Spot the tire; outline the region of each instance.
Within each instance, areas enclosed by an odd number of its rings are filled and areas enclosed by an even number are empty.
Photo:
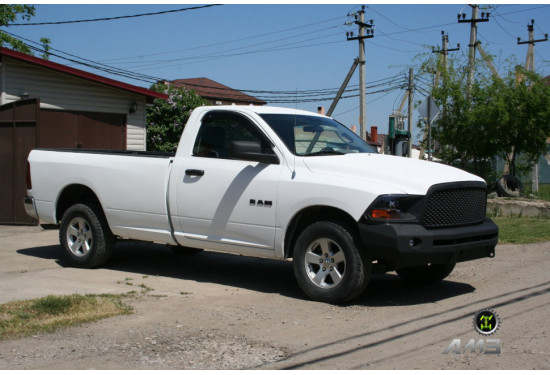
[[[317,301],[337,304],[349,301],[357,297],[365,290],[372,272],[372,264],[368,261],[357,239],[356,231],[342,223],[323,221],[309,225],[298,237],[294,249],[293,270],[298,284],[304,293],[310,298]]]
[[[203,249],[189,247],[183,246],[168,246],[176,255],[183,256],[187,256],[194,255],[203,251]]]
[[[519,197],[523,189],[522,183],[517,177],[510,175],[505,175],[500,179],[498,180],[497,185],[497,192],[500,197]]]
[[[75,204],[68,209],[64,214],[61,223],[59,235],[61,245],[65,258],[71,266],[81,268],[92,268],[101,266],[108,261],[111,255],[114,242],[114,237],[111,232],[101,210],[98,206],[91,204]]]
[[[455,262],[451,264],[433,264],[422,266],[409,267],[401,268],[396,270],[397,274],[406,280],[409,281],[420,284],[432,284],[442,280],[446,278],[453,270],[456,264]]]

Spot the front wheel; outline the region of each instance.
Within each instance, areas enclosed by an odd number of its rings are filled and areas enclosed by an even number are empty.
[[[397,269],[396,272],[397,274],[406,280],[421,284],[432,284],[442,280],[446,278],[453,270],[456,264],[455,262],[450,264],[432,264],[421,266],[408,267]]]
[[[371,275],[371,264],[360,250],[360,246],[356,241],[355,230],[342,223],[322,221],[312,224],[305,229],[299,236],[296,242],[294,250],[293,268],[296,279],[300,287],[308,297],[314,300],[331,303],[342,303],[350,300],[358,296],[365,290]]]
[[[112,246],[114,242],[114,238],[100,208],[92,204],[75,204],[68,209],[64,214],[61,222],[59,236],[61,245],[65,258],[71,266],[83,268],[92,268],[97,267],[107,262],[111,255]]]

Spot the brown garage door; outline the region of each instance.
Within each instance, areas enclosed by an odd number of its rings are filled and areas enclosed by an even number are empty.
[[[70,112],[40,109],[40,103],[38,99],[30,99],[16,102],[0,106],[0,224],[37,224],[37,221],[26,215],[23,204],[23,199],[26,194],[26,163],[29,151],[35,148],[85,148],[121,150],[126,149],[126,115],[122,114],[95,113],[85,112]]]
[[[126,149],[126,115],[122,114],[84,112],[71,112],[48,110],[41,110],[38,131],[38,147],[45,148],[81,148],[104,149],[122,150]]]
[[[38,99],[30,99],[16,102],[0,106],[0,224],[36,224],[35,220],[26,215],[23,204],[23,199],[26,193],[26,162],[28,155],[32,148],[36,147],[36,129],[38,120],[40,103]]]

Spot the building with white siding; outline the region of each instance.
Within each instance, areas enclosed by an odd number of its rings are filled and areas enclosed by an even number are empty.
[[[23,99],[40,99],[40,110],[46,110],[77,113],[82,112],[108,114],[114,114],[125,117],[125,149],[132,150],[146,150],[146,105],[156,98],[167,99],[165,95],[144,88],[138,87],[39,58],[0,47],[0,57],[1,61],[0,72],[0,105],[8,104]]]

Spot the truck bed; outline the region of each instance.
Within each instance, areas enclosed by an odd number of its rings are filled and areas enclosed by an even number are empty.
[[[172,242],[170,232],[167,204],[167,195],[169,172],[173,154],[169,153],[115,150],[62,149],[36,149],[31,152],[29,159],[32,170],[33,185],[42,187],[35,194],[36,206],[42,221],[48,223],[56,223],[56,208],[58,200],[65,190],[78,185],[88,188],[97,196],[106,216],[113,234],[124,237],[153,241]]]

